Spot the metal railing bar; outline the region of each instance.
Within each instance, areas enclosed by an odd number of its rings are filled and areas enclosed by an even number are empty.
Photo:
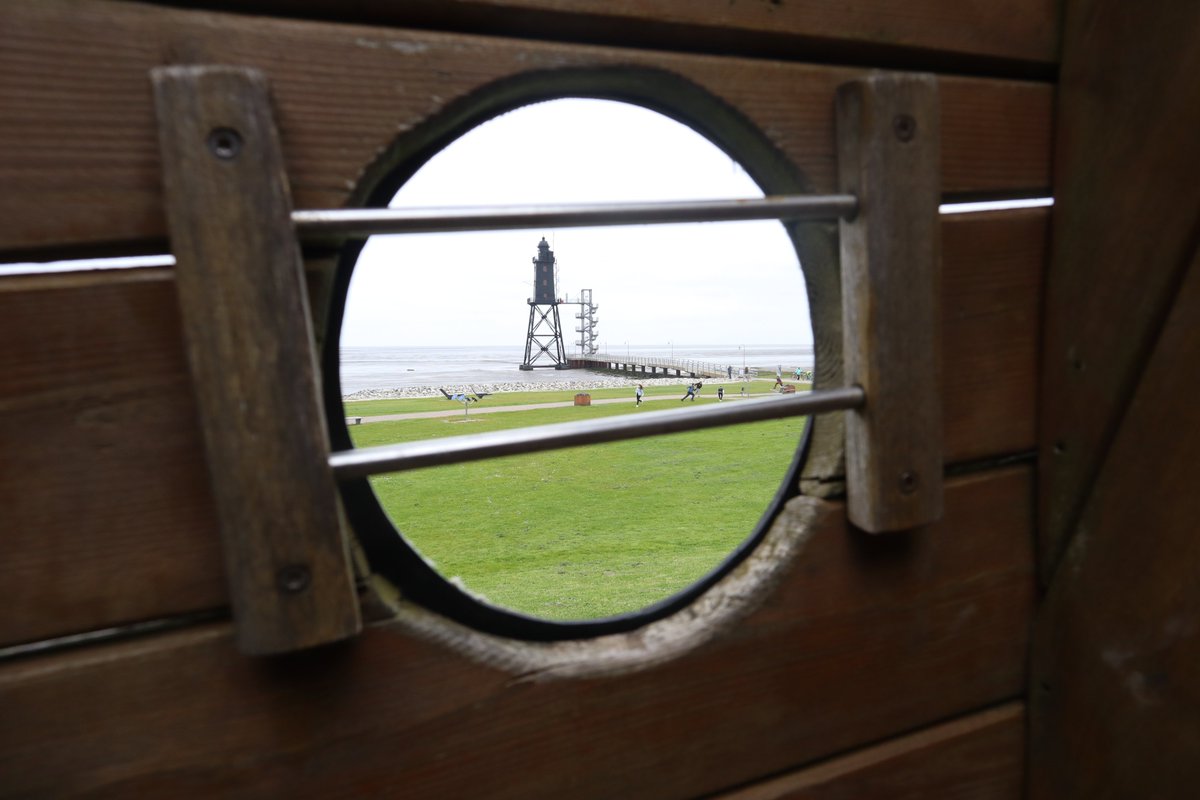
[[[799,416],[827,411],[861,408],[867,401],[862,387],[851,386],[746,402],[739,402],[695,408],[649,412],[603,419],[563,423],[335,452],[330,455],[329,462],[338,481],[386,472],[393,472],[592,444],[603,443],[759,421]]]
[[[610,204],[576,204],[419,209],[344,209],[298,210],[292,212],[293,223],[301,236],[337,235],[362,236],[381,234],[521,229],[526,228],[599,226],[778,219],[803,220],[830,220],[854,216],[857,211],[857,198],[852,195],[784,195],[750,199]]]

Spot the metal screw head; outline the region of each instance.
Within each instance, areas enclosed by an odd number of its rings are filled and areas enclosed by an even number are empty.
[[[893,120],[893,131],[899,141],[903,142],[907,142],[913,139],[916,133],[917,127],[917,122],[911,115],[905,114],[897,114]]]
[[[911,471],[905,471],[900,474],[898,482],[899,490],[904,494],[911,494],[916,491],[918,483],[918,477],[916,473]]]
[[[302,564],[293,564],[281,568],[277,574],[277,585],[280,591],[287,594],[297,594],[307,589],[311,581],[311,573],[308,567]]]
[[[213,130],[208,134],[207,143],[210,152],[217,158],[223,160],[231,160],[237,157],[242,147],[242,138],[236,130],[229,128],[221,127]]]

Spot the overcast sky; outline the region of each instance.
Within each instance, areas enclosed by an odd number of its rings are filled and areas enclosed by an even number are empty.
[[[599,342],[609,346],[685,344],[810,344],[812,339],[805,292],[794,249],[779,222],[770,221],[372,237],[363,252],[352,279],[342,335],[342,345],[524,345],[537,244],[544,235],[559,261],[558,297],[577,298],[581,289],[591,289],[599,310]],[[762,197],[762,193],[735,161],[691,130],[655,112],[616,102],[570,99],[524,107],[480,125],[434,157],[397,194],[392,207],[427,207]],[[576,306],[563,307],[564,340],[572,351]]]

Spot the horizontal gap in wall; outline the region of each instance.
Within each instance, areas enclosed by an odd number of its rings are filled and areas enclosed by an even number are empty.
[[[231,612],[227,607],[162,618],[137,622],[31,642],[0,647],[0,663],[24,658],[44,656],[89,645],[112,643],[163,633],[207,623],[231,620]]]
[[[951,205],[1026,200],[1052,200],[1052,192],[1049,186],[999,190],[971,190],[943,192],[941,199],[942,205]]]
[[[997,470],[1021,464],[1036,464],[1037,455],[1035,451],[1022,451],[1018,452],[986,456],[974,459],[944,464],[943,473],[945,479]],[[845,474],[823,476],[819,479],[814,477],[804,479],[820,485],[845,485]],[[844,497],[844,491],[839,494],[832,495],[827,498],[837,500]]]
[[[0,264],[0,277],[16,275],[71,273],[128,269],[154,268],[175,265],[175,257],[168,254],[158,255],[113,257],[37,262],[32,261]]]
[[[949,478],[1001,469],[1019,464],[1032,464],[1036,462],[1037,455],[1035,451],[1022,451],[1014,453],[987,456],[976,459],[946,464],[944,468],[944,477]]]
[[[49,274],[174,266],[175,260],[171,254],[148,254],[140,255],[103,257],[40,261],[35,260],[0,263],[0,276],[40,274]],[[944,215],[953,215],[1048,207],[1053,207],[1054,201],[1052,197],[1038,196],[1003,199],[966,200],[956,197],[939,205],[939,212]]]
[[[967,202],[960,201],[943,203],[939,207],[939,213],[944,215],[978,213],[1032,208],[1052,207],[1054,203],[1053,197],[1036,197],[1007,200],[994,200]]]

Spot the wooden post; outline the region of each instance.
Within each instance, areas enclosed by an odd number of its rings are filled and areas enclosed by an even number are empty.
[[[837,96],[839,191],[859,197],[858,216],[840,222],[844,353],[847,384],[859,384],[867,393],[866,407],[846,414],[846,464],[849,519],[857,526],[871,532],[894,531],[930,523],[942,517],[942,435],[940,369],[940,252],[938,210],[940,198],[940,130],[937,82],[932,75],[874,75],[840,86]]]
[[[317,383],[312,331],[299,250],[290,217],[291,200],[265,79],[258,71],[220,67],[157,67],[152,74],[160,136],[166,204],[182,320],[219,520],[239,649],[248,654],[278,653],[333,641],[358,633],[361,623],[345,539],[339,523],[336,488],[328,462],[329,445]]]

